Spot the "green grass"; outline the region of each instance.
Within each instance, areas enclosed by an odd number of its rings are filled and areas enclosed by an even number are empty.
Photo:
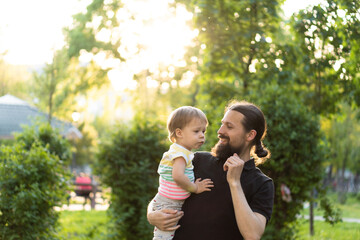
[[[337,205],[342,211],[342,216],[346,218],[360,218],[360,195],[359,193],[357,197],[350,194],[349,193],[346,203],[343,205]]]
[[[344,222],[338,223],[333,226],[327,223],[320,221],[314,221],[314,236],[310,236],[309,231],[309,220],[299,220],[298,228],[299,230],[296,240],[351,240],[360,239],[360,223],[348,223]]]
[[[107,229],[107,225],[108,219],[106,211],[62,211],[60,214],[60,220],[59,218],[60,226],[58,232],[58,237],[62,240],[68,239],[75,240],[88,240],[92,239],[97,240],[106,239]]]
[[[335,194],[329,194],[330,201],[332,202],[333,206],[339,208],[341,211],[341,217],[344,218],[360,218],[360,200],[359,196],[355,196],[351,194],[347,194],[347,199],[345,204],[340,204],[337,200],[337,195]],[[323,211],[318,207],[314,209],[314,215],[317,216],[323,216]],[[305,209],[300,213],[303,215],[309,215],[309,209],[307,209],[309,208]]]
[[[106,240],[108,219],[106,211],[62,211],[60,217],[60,224],[58,236],[61,240],[69,239],[74,240]],[[341,222],[336,224],[333,226],[328,223],[320,221],[315,221],[314,225],[315,235],[311,237],[309,234],[309,221],[304,219],[299,219],[296,225],[299,230],[296,239],[299,240],[351,240],[360,239],[360,223],[355,223]],[[348,195],[346,204],[342,205],[337,202],[337,198],[334,194],[329,196],[335,206],[341,209],[343,218],[360,218],[360,199],[357,197],[352,195]],[[315,215],[321,216],[324,214],[317,207],[315,210]],[[308,209],[304,209],[302,212],[303,215],[308,215]]]
[[[107,223],[108,219],[105,211],[62,211],[60,218],[60,224],[61,226],[58,235],[59,238],[63,240],[67,239],[78,240],[105,240],[107,232]],[[297,226],[299,231],[296,240],[351,240],[360,239],[360,224],[356,223],[348,223],[344,222],[338,223],[333,226],[327,223],[319,221],[315,221],[314,225],[315,235],[311,237],[309,234],[309,220],[299,219]]]

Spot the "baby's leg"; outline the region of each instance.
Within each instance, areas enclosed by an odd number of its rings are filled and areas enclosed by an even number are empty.
[[[153,203],[153,210],[155,211],[157,210],[166,209],[181,210],[184,200],[180,200],[170,199],[160,195],[161,194],[157,194],[152,201]],[[154,236],[153,240],[169,240],[173,239],[175,232],[176,231],[163,231],[155,227],[154,232]]]

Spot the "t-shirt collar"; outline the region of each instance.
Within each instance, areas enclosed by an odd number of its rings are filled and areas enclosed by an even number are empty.
[[[251,159],[246,162],[245,161],[244,168],[246,170],[250,170],[255,168],[255,160],[256,159],[252,158]]]
[[[190,155],[194,155],[195,154],[191,151],[190,151],[184,147],[176,143],[171,144],[175,147],[181,148],[183,151]]]

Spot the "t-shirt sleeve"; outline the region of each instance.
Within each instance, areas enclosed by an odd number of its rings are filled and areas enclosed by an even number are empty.
[[[249,204],[250,207],[253,211],[261,214],[266,218],[267,222],[269,221],[272,213],[274,200],[274,188],[273,181],[270,179],[263,184],[252,198],[250,203]]]
[[[189,160],[185,154],[181,152],[173,152],[169,154],[169,159],[172,161],[175,159],[179,157],[183,157],[185,160],[187,165],[189,162]]]

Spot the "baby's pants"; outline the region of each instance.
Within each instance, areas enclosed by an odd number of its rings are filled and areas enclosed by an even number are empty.
[[[170,199],[163,196],[159,194],[156,194],[156,195],[152,201],[153,202],[152,206],[154,211],[164,209],[169,209],[178,210],[180,211],[184,202],[184,200],[180,200]],[[155,227],[154,232],[154,236],[153,240],[169,240],[173,239],[175,231],[162,231],[159,229]]]

